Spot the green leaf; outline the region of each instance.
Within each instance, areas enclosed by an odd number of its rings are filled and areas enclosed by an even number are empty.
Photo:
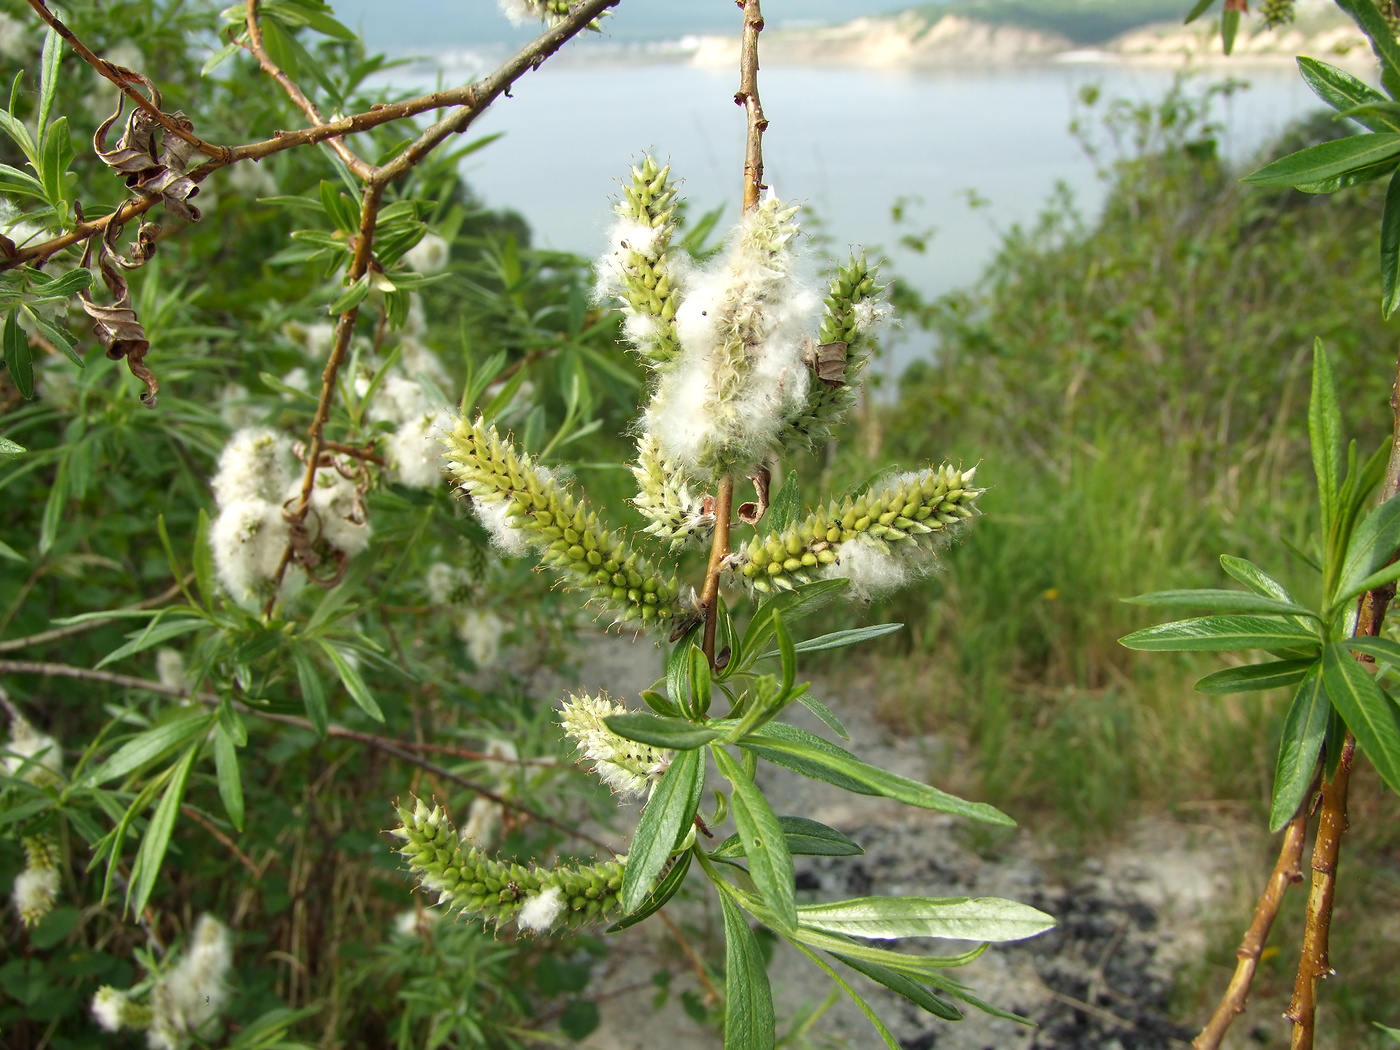
[[[237,42],[229,42],[213,53],[205,62],[200,71],[200,77],[206,77],[230,57],[241,52],[242,48]]]
[[[792,856],[787,850],[784,830],[763,794],[735,761],[722,747],[715,746],[711,748],[719,772],[732,784],[731,807],[735,825],[749,863],[749,874],[767,906],[772,911],[778,931],[789,931],[796,928],[795,877]]]
[[[790,697],[794,686],[797,669],[796,652],[791,635],[783,621],[781,613],[774,611],[772,615],[781,666],[781,686],[779,695],[784,698]]]
[[[357,593],[374,567],[374,559],[371,555],[354,559],[350,562],[340,583],[325,593],[321,601],[307,622],[305,631],[313,633],[332,623],[338,613]]]
[[[689,695],[688,678],[692,649],[700,649],[697,641],[702,626],[698,625],[683,636],[667,658],[666,671],[667,691],[669,699],[683,709],[687,707]]]
[[[1302,616],[1319,619],[1317,612],[1295,603],[1261,595],[1222,589],[1193,589],[1154,592],[1124,599],[1126,603],[1150,606],[1206,609],[1216,613],[1257,613]]]
[[[1393,31],[1378,10],[1373,0],[1337,0],[1337,6],[1349,14],[1370,40],[1374,51],[1390,75],[1400,74],[1400,47],[1396,43]]]
[[[375,721],[381,722],[385,721],[383,713],[357,669],[352,665],[336,646],[322,639],[319,643],[326,656],[330,659],[347,691],[356,704]]]
[[[148,901],[165,856],[186,788],[193,763],[199,749],[199,742],[188,747],[176,766],[143,837],[134,862],[126,902],[130,914],[134,916],[142,913]]]
[[[1342,455],[1341,420],[1334,378],[1330,362],[1321,340],[1317,339],[1314,344],[1314,360],[1309,408],[1309,430],[1312,456],[1319,493],[1323,539],[1330,535],[1335,515]]]
[[[1383,587],[1400,579],[1400,560],[1384,566],[1370,575],[1356,582],[1344,593],[1339,594],[1333,605],[1334,609],[1348,600],[1366,592]]]
[[[770,722],[744,738],[739,744],[758,755],[811,777],[833,783],[864,794],[876,794],[922,808],[951,813],[994,825],[1015,826],[1015,821],[990,805],[967,801],[929,786],[861,762],[848,752],[808,734],[802,734],[821,746],[793,738],[801,731],[781,723]]]
[[[85,367],[85,363],[75,347],[72,337],[63,329],[55,325],[34,309],[26,307],[24,311],[25,316],[40,333],[46,339],[62,352],[75,364],[80,368]]]
[[[1354,76],[1334,66],[1311,57],[1299,56],[1297,62],[1301,77],[1318,98],[1334,109],[1340,111],[1350,111],[1367,104],[1390,101],[1385,96]],[[1377,131],[1382,129],[1358,117],[1356,118],[1371,130]]]
[[[675,894],[683,883],[689,870],[693,854],[688,850],[677,857],[669,872],[664,876],[637,910],[625,916],[606,929],[606,933],[614,933],[640,923],[665,906]]]
[[[831,953],[832,957],[859,973],[893,991],[919,1006],[929,1013],[944,1020],[955,1021],[962,1019],[963,1014],[955,1005],[935,995],[916,980],[887,967],[841,954]]]
[[[129,641],[104,657],[94,666],[98,669],[160,644],[169,640],[209,626],[207,620],[191,618],[159,622],[158,618],[153,618],[152,623],[145,629],[128,635]]]
[[[891,634],[903,629],[904,623],[889,623],[839,631],[797,642],[793,648],[796,654],[839,649]],[[774,649],[763,654],[758,659],[766,659],[781,655],[780,650]]]
[[[793,855],[824,856],[850,856],[861,855],[865,852],[860,845],[844,834],[814,820],[797,816],[779,816],[777,820],[783,832],[789,853]],[[710,853],[713,859],[726,860],[737,859],[745,855],[741,837],[734,835],[725,840]]]
[[[624,913],[636,912],[646,900],[659,873],[675,847],[693,824],[703,786],[705,764],[703,750],[688,750],[679,753],[656,786],[644,810],[633,840],[624,875],[621,898]]]
[[[318,735],[324,739],[326,735],[328,724],[328,709],[325,692],[325,688],[316,665],[309,655],[299,647],[291,649],[305,710]]]
[[[1319,643],[1318,635],[1289,620],[1272,617],[1234,616],[1207,616],[1157,625],[1129,634],[1118,641],[1127,648],[1143,651],[1224,651],[1248,649],[1283,649],[1316,647]]]
[[[760,605],[746,629],[741,648],[746,657],[760,651],[760,647],[766,646],[775,633],[772,617],[774,611],[780,612],[789,625],[823,607],[849,587],[849,580],[840,578],[814,581],[766,599]]]
[[[1259,186],[1287,187],[1316,182],[1393,159],[1400,155],[1400,134],[1389,132],[1368,132],[1319,144],[1282,158],[1246,176],[1242,181]]]
[[[798,520],[802,509],[799,478],[796,470],[789,470],[781,487],[774,496],[769,507],[767,527],[770,531],[779,533],[784,531]]]
[[[678,719],[682,718],[680,709],[665,696],[652,690],[643,690],[640,695],[642,699],[653,712],[665,718]]]
[[[843,739],[850,740],[850,735],[836,715],[823,703],[804,691],[797,699],[799,703],[810,711],[830,729]]]
[[[1390,1040],[1400,1044],[1400,1029],[1388,1027],[1378,1022],[1372,1022],[1374,1026],[1382,1032],[1389,1036]]]
[[[694,717],[702,717],[708,710],[712,700],[712,677],[709,661],[702,649],[697,646],[691,646],[688,651],[687,676],[687,692],[690,700],[689,713]]]
[[[0,539],[0,558],[3,558],[23,563],[27,561],[21,554],[8,544]]]
[[[1328,697],[1385,783],[1393,791],[1400,791],[1400,716],[1394,703],[1385,695],[1366,668],[1347,652],[1347,642],[1329,644],[1323,651],[1323,679]]]
[[[1228,668],[1205,676],[1195,683],[1196,690],[1205,694],[1220,695],[1277,688],[1298,683],[1318,663],[1315,659],[1285,660]]]
[[[1222,12],[1221,21],[1221,30],[1223,51],[1226,56],[1231,55],[1241,20],[1242,13],[1238,9],[1227,8]]]
[[[1368,577],[1382,569],[1394,556],[1400,544],[1400,498],[1392,497],[1373,510],[1352,532],[1337,580],[1337,593],[1334,604],[1359,593]]]
[[[1188,24],[1198,18],[1213,6],[1216,0],[1197,0],[1189,11],[1184,21]]]
[[[1307,674],[1295,693],[1286,717],[1276,766],[1270,814],[1270,831],[1276,833],[1288,823],[1305,800],[1325,737],[1331,706],[1323,681],[1321,665],[1318,661]]]
[[[370,274],[366,274],[348,286],[327,308],[328,313],[334,315],[340,315],[348,312],[359,305],[368,295],[371,288]]]
[[[50,27],[46,33],[41,54],[40,100],[37,118],[37,125],[42,136],[49,125],[49,118],[59,81],[59,68],[62,56],[62,41],[56,30]]]
[[[199,511],[193,554],[193,565],[200,599],[205,609],[213,610],[218,590],[215,580],[215,569],[210,538],[210,523],[205,509],[201,507]]]
[[[759,945],[743,913],[726,892],[719,892],[724,925],[726,946],[726,999],[724,1044],[725,1050],[773,1050],[776,1036],[774,1011],[770,986]]]
[[[798,908],[799,920],[805,926],[826,932],[871,939],[895,939],[909,937],[928,937],[985,942],[1001,942],[1021,940],[1041,933],[1057,925],[1052,917],[1027,905],[999,898],[868,897]]]
[[[664,717],[646,712],[637,712],[620,715],[609,716],[603,720],[612,731],[623,737],[653,746],[683,751],[701,747],[720,736],[718,731],[697,725],[685,719]]]
[[[1284,586],[1249,560],[1221,554],[1219,561],[1227,574],[1258,594],[1292,604],[1293,599]]]
[[[244,798],[236,742],[222,721],[219,721],[214,738],[214,751],[218,789],[226,812],[233,826],[242,832],[244,821]]]
[[[10,458],[20,456],[26,453],[27,449],[10,439],[0,436],[0,458]]]
[[[818,955],[804,944],[790,942],[811,961],[830,977],[848,996],[859,1008],[883,1040],[888,1050],[901,1050],[901,1045],[865,999],[857,993],[847,981]]]
[[[215,715],[198,712],[156,726],[139,734],[127,742],[97,768],[90,770],[82,780],[83,786],[92,787],[126,776],[157,761],[194,737],[204,735],[214,722]]]
[[[5,363],[15,387],[26,400],[32,400],[34,396],[32,357],[28,341],[18,323],[17,311],[12,310],[7,314],[3,329],[3,350]]]
[[[1378,660],[1400,668],[1400,644],[1386,639],[1357,636],[1348,639],[1343,643],[1347,649],[1367,654]]]

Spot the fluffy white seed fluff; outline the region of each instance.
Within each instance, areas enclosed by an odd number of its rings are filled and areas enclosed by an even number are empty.
[[[424,583],[431,603],[435,605],[457,604],[469,598],[471,579],[470,574],[458,567],[442,562],[438,562],[431,565],[426,573]]]
[[[397,374],[389,374],[377,389],[368,410],[370,421],[400,424],[431,411],[428,400],[420,383]]]
[[[399,362],[402,369],[409,376],[420,379],[425,377],[445,391],[453,385],[447,370],[437,354],[415,337],[408,335],[401,341]],[[440,403],[426,406],[429,410],[446,406]]]
[[[52,911],[60,886],[59,872],[54,867],[28,867],[15,878],[12,893],[15,909],[27,925],[31,925]]]
[[[682,350],[676,367],[663,375],[645,418],[664,456],[692,474],[707,476],[719,469],[743,470],[771,451],[787,421],[805,405],[810,372],[803,360],[804,345],[821,306],[817,295],[794,277],[792,242],[798,228],[790,221],[794,210],[771,198],[741,220],[727,252],[714,266],[687,278],[684,298],[675,319]]]
[[[188,1036],[197,1034],[221,1012],[230,994],[228,975],[232,961],[232,939],[227,927],[211,916],[205,915],[198,921],[186,951],[174,967],[157,981],[151,996],[152,1020],[148,1035],[150,1045],[160,1050],[173,1049],[188,1043]]]
[[[385,444],[388,462],[394,467],[399,483],[411,488],[429,490],[439,487],[445,480],[446,461],[440,436],[452,428],[452,416],[444,410],[433,414],[424,414],[404,422]]]
[[[901,553],[893,553],[881,540],[863,535],[839,545],[837,549],[838,560],[827,568],[823,575],[828,578],[845,578],[850,580],[851,597],[867,601],[903,587],[912,578],[928,570]],[[911,554],[924,553],[924,549],[907,543]]]
[[[545,933],[551,928],[565,909],[565,901],[562,890],[555,885],[545,889],[540,893],[527,899],[522,906],[517,917],[517,922],[521,930]]]
[[[865,298],[856,302],[853,307],[853,314],[857,330],[860,336],[868,340],[873,339],[879,331],[889,323],[893,315],[893,309],[886,300],[874,298]]]
[[[41,781],[48,774],[61,776],[63,768],[62,751],[55,738],[39,731],[24,718],[15,718],[11,724],[10,737],[5,746],[11,754],[3,759],[4,767],[11,776],[15,775],[29,762],[25,778],[31,782]]]
[[[498,5],[502,13],[510,20],[513,25],[519,26],[531,21],[538,21],[546,17],[546,12],[539,0],[498,0]]]
[[[624,299],[624,278],[638,256],[655,263],[661,251],[664,229],[626,216],[619,216],[614,221],[607,234],[608,249],[595,263],[596,277],[595,296],[604,301],[614,298]]]
[[[478,795],[473,800],[469,809],[468,818],[458,834],[462,843],[479,849],[488,849],[493,845],[500,828],[503,811],[501,804],[484,796]]]
[[[190,683],[186,674],[183,656],[179,651],[163,646],[156,652],[156,670],[159,681],[167,687],[184,692],[189,691]]]
[[[426,927],[430,926],[439,920],[441,913],[429,910],[420,910],[415,908],[400,912],[395,918],[393,925],[393,933],[400,937],[415,938],[421,935]]]
[[[365,549],[372,534],[363,501],[356,489],[355,483],[333,468],[324,468],[317,471],[308,510],[308,526],[313,541],[323,540],[331,547],[352,558]],[[301,481],[295,481],[288,489],[286,497],[290,499],[300,495]]]
[[[473,496],[472,505],[482,525],[491,537],[493,543],[501,554],[513,557],[522,555],[528,551],[535,541],[530,533],[516,526],[509,514],[510,502],[504,495],[496,494],[498,498],[493,499],[482,496]],[[552,469],[535,464],[532,468],[542,484],[551,481],[554,476]]]
[[[448,244],[440,235],[428,232],[420,241],[403,256],[403,260],[410,270],[427,275],[439,273],[446,265],[449,257]]]
[[[334,325],[326,322],[303,325],[292,321],[283,327],[284,334],[293,342],[302,348],[311,359],[318,360],[327,357],[334,343]]]
[[[122,1028],[128,1000],[121,992],[109,986],[102,986],[93,997],[90,1006],[91,1012],[99,1027],[108,1032],[117,1032]]]
[[[279,494],[278,505],[259,498],[237,500],[223,507],[210,529],[210,541],[218,579],[230,596],[239,602],[255,596],[275,575],[290,537],[290,531],[282,513]]]
[[[290,440],[267,428],[246,428],[235,433],[220,455],[218,470],[212,482],[212,487],[218,506],[226,507],[236,502],[259,499],[279,503],[292,476],[292,457]]]
[[[486,668],[495,664],[499,655],[501,642],[506,626],[499,616],[488,609],[468,609],[458,623],[457,634],[464,643],[471,658],[478,668]]]

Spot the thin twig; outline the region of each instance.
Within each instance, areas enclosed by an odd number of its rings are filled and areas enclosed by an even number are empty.
[[[328,736],[358,741],[481,795],[499,804],[610,852],[615,852],[609,844],[564,821],[540,812],[412,753],[413,744],[356,731],[330,724],[326,731]],[[222,702],[219,697],[209,693],[192,694],[185,689],[131,676],[51,662],[0,660],[0,674],[30,675],[60,677],[99,682],[123,688],[136,689],[181,699],[192,699],[207,705],[216,705]],[[289,715],[277,714],[243,704],[235,704],[239,711],[261,719],[315,732],[315,727],[309,720]]]
[[[202,826],[223,845],[232,852],[235,857],[256,880],[261,879],[263,872],[239,846],[207,818],[195,808],[187,804],[181,804],[181,813]]]
[[[168,132],[188,143],[207,156],[226,162],[230,159],[230,147],[207,143],[167,114],[134,88],[128,80],[119,72],[120,68],[96,55],[58,18],[47,8],[45,0],[28,0],[29,6],[72,47],[75,52],[101,75],[113,83],[136,106],[145,111]]]
[[[703,650],[712,668],[716,666],[716,655],[715,651],[718,613],[720,576],[730,552],[730,531],[732,511],[734,481],[732,476],[726,475],[720,479],[715,504],[715,526],[705,581],[701,597],[701,603],[705,613],[705,626],[703,638]]]
[[[251,53],[265,73],[272,77],[307,118],[314,128],[325,123],[315,105],[289,75],[273,62],[264,47],[261,27],[257,18],[258,0],[246,0],[245,23],[249,40],[237,42]],[[357,177],[368,180],[374,167],[351,151],[342,138],[327,139],[329,145]]]
[[[268,139],[233,147],[209,147],[222,152],[186,174],[196,184],[224,166],[246,160],[260,160],[282,151],[368,131],[380,126],[436,109],[460,107],[452,126],[441,129],[441,136],[462,131],[492,102],[507,91],[525,73],[536,68],[603,13],[621,0],[586,0],[563,19],[518,52],[487,77],[470,85],[435,91],[397,103],[374,105],[371,109],[298,131],[279,131]],[[12,257],[0,258],[0,272],[49,256],[102,232],[113,223],[121,225],[155,207],[159,198],[130,199],[109,215],[77,226],[62,236],[22,248]],[[388,182],[403,172],[390,172]]]
[[[746,107],[748,128],[744,170],[744,210],[748,211],[758,206],[763,183],[762,135],[769,125],[764,115],[758,91],[758,38],[765,25],[759,0],[743,0],[738,4],[744,9],[744,26],[741,46],[740,67],[740,88],[735,97],[736,103]]]
[[[1244,1012],[1248,995],[1268,936],[1287,889],[1303,880],[1301,865],[1309,815],[1316,787],[1315,782],[1305,796],[1303,803],[1285,828],[1277,860],[1267,884],[1256,905],[1253,919],[1236,952],[1237,966],[1228,987],[1210,1020],[1192,1044],[1194,1050],[1217,1050],[1235,1017]]]
[[[19,638],[0,641],[0,653],[16,651],[47,644],[90,631],[116,622],[120,617],[91,619]],[[183,588],[195,579],[191,573],[180,583],[176,583],[160,594],[123,608],[117,612],[144,610],[163,605],[180,594]]]

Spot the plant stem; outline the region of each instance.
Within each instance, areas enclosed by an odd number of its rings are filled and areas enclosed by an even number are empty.
[[[107,619],[93,618],[20,638],[0,640],[0,653],[19,651],[35,646],[44,645],[112,624],[120,618],[115,616]],[[178,582],[160,594],[125,607],[119,611],[144,610],[158,607],[180,595],[183,587],[194,581],[194,575],[190,574],[182,582]]]
[[[735,96],[736,103],[746,107],[748,128],[744,170],[744,211],[757,207],[763,185],[762,135],[768,126],[758,92],[758,38],[765,25],[759,0],[741,0],[740,4],[744,12],[744,25],[741,47],[740,70],[741,85]]]
[[[1309,816],[1316,785],[1309,789],[1298,810],[1286,826],[1277,860],[1268,882],[1256,905],[1253,919],[1236,952],[1237,965],[1229,986],[1208,1023],[1192,1044],[1193,1050],[1217,1050],[1235,1017],[1244,1012],[1248,996],[1264,946],[1287,889],[1302,880],[1301,864]]]
[[[732,513],[734,481],[732,476],[727,475],[720,479],[715,506],[715,526],[705,581],[701,596],[701,602],[705,615],[705,628],[703,638],[703,650],[712,668],[716,666],[715,650],[720,578],[724,562],[730,553],[730,532]]]

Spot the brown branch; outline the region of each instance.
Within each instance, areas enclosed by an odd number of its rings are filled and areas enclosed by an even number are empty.
[[[247,0],[245,19],[248,41],[237,41],[253,55],[264,72],[273,78],[314,127],[321,126],[325,123],[316,106],[286,72],[276,65],[265,50],[261,28],[257,18],[258,0]],[[329,145],[357,177],[368,180],[374,167],[351,151],[342,138],[327,139]]]
[[[223,152],[187,174],[197,184],[222,167],[241,161],[259,160],[282,151],[363,132],[432,110],[461,106],[455,125],[443,131],[443,135],[463,131],[472,120],[527,72],[538,67],[602,13],[618,4],[621,0],[587,0],[564,19],[523,48],[488,77],[470,85],[432,92],[402,102],[374,106],[370,110],[297,131],[278,131],[272,138],[231,148],[213,147]],[[154,197],[130,200],[106,217],[78,225],[66,235],[20,249],[13,257],[0,258],[0,272],[36,260],[43,260],[61,250],[103,232],[109,224],[123,224],[153,208],[160,201]],[[390,182],[404,172],[392,171],[384,177]]]
[[[715,524],[710,555],[701,601],[705,616],[705,626],[703,638],[703,650],[712,668],[716,666],[716,655],[715,651],[718,611],[720,577],[724,564],[730,553],[730,531],[733,501],[734,478],[727,474],[720,479],[715,504]]]
[[[348,729],[337,725],[328,725],[327,736],[360,742],[481,795],[503,806],[612,853],[616,852],[606,842],[560,819],[552,817],[416,755],[409,750],[416,744]],[[185,689],[127,675],[51,662],[0,660],[0,674],[7,674],[61,677],[97,682],[182,699],[191,699],[213,707],[220,704],[222,698],[210,693],[193,693]],[[315,726],[309,720],[295,716],[278,714],[235,702],[235,707],[241,712],[267,721],[315,732]]]
[[[116,622],[120,617],[92,619],[19,638],[0,641],[0,653],[19,651],[32,647],[46,644],[84,633]],[[164,592],[118,611],[131,611],[155,608],[178,596],[195,577],[191,574],[180,583],[174,584]]]
[[[762,135],[769,124],[764,116],[758,90],[758,38],[765,25],[758,0],[740,0],[739,5],[744,10],[744,26],[741,46],[740,67],[740,88],[735,97],[736,103],[746,107],[748,128],[744,169],[744,211],[757,207],[763,185]]]
[[[207,156],[227,162],[230,152],[228,147],[207,143],[162,110],[133,87],[128,79],[120,72],[121,68],[97,56],[59,19],[46,7],[46,0],[28,0],[29,6],[72,47],[75,52],[101,75],[113,83],[134,105],[148,113],[164,130],[188,143]]]
[[[1217,1050],[1235,1017],[1245,1011],[1247,999],[1263,949],[1287,889],[1302,880],[1301,863],[1309,816],[1316,786],[1314,782],[1294,816],[1286,826],[1275,866],[1264,891],[1257,902],[1253,919],[1236,952],[1237,965],[1226,992],[1206,1026],[1192,1043],[1193,1050]]]
[[[199,824],[225,846],[255,879],[261,879],[263,872],[239,846],[200,812],[188,804],[182,804],[180,808],[182,814]]]

